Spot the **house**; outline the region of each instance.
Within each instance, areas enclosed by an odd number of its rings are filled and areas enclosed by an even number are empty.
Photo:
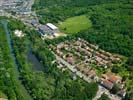
[[[121,78],[120,78],[116,76],[113,75],[109,77],[109,80],[113,83],[120,83],[121,82]]]
[[[24,33],[23,32],[19,30],[15,30],[14,33],[17,37],[24,37]]]
[[[55,51],[58,56],[62,56],[63,55],[62,51],[61,53],[58,49]]]
[[[89,69],[87,68],[83,68],[82,73],[86,74],[86,76],[89,71]]]
[[[120,61],[121,59],[117,57],[111,56],[110,58],[113,63],[121,62]]]
[[[67,54],[66,57],[67,62],[71,64],[72,66],[74,64],[74,60],[73,55],[69,54]]]
[[[79,63],[81,64],[76,65],[76,68],[77,70],[82,72],[83,73],[84,73],[85,65],[84,67],[83,63]]]
[[[113,88],[114,84],[113,83],[109,81],[104,79],[104,80],[101,81],[101,85],[110,90]]]
[[[122,97],[123,99],[125,97],[126,93],[127,92],[123,89],[121,89],[118,93],[118,95]]]
[[[110,72],[107,73],[102,75],[103,78],[107,80],[108,80],[114,84],[117,83],[121,83],[122,79],[121,77],[117,76]]]
[[[89,77],[93,79],[95,78],[96,74],[97,73],[93,70],[92,70],[88,73],[90,74]]]

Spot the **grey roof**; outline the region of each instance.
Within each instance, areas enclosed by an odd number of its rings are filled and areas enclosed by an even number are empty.
[[[39,24],[37,20],[35,19],[34,18],[31,22],[31,24],[36,25],[34,24]]]

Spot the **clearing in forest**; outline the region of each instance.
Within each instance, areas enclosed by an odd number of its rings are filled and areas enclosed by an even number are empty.
[[[92,26],[91,22],[87,16],[83,15],[79,16],[73,17],[67,19],[63,22],[60,22],[59,25],[60,30],[64,31],[66,33],[76,33],[81,31],[86,30]]]

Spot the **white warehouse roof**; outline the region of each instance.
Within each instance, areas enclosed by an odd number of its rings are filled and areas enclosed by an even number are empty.
[[[51,23],[47,23],[46,25],[53,30],[58,29],[58,27],[57,27]]]

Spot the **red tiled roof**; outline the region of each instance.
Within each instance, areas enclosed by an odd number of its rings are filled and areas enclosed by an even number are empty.
[[[116,76],[113,75],[109,77],[109,80],[114,83],[119,80]]]
[[[120,77],[115,75],[112,73],[108,72],[108,73],[102,75],[102,77],[103,77],[113,83],[115,83],[122,78],[120,78]]]

